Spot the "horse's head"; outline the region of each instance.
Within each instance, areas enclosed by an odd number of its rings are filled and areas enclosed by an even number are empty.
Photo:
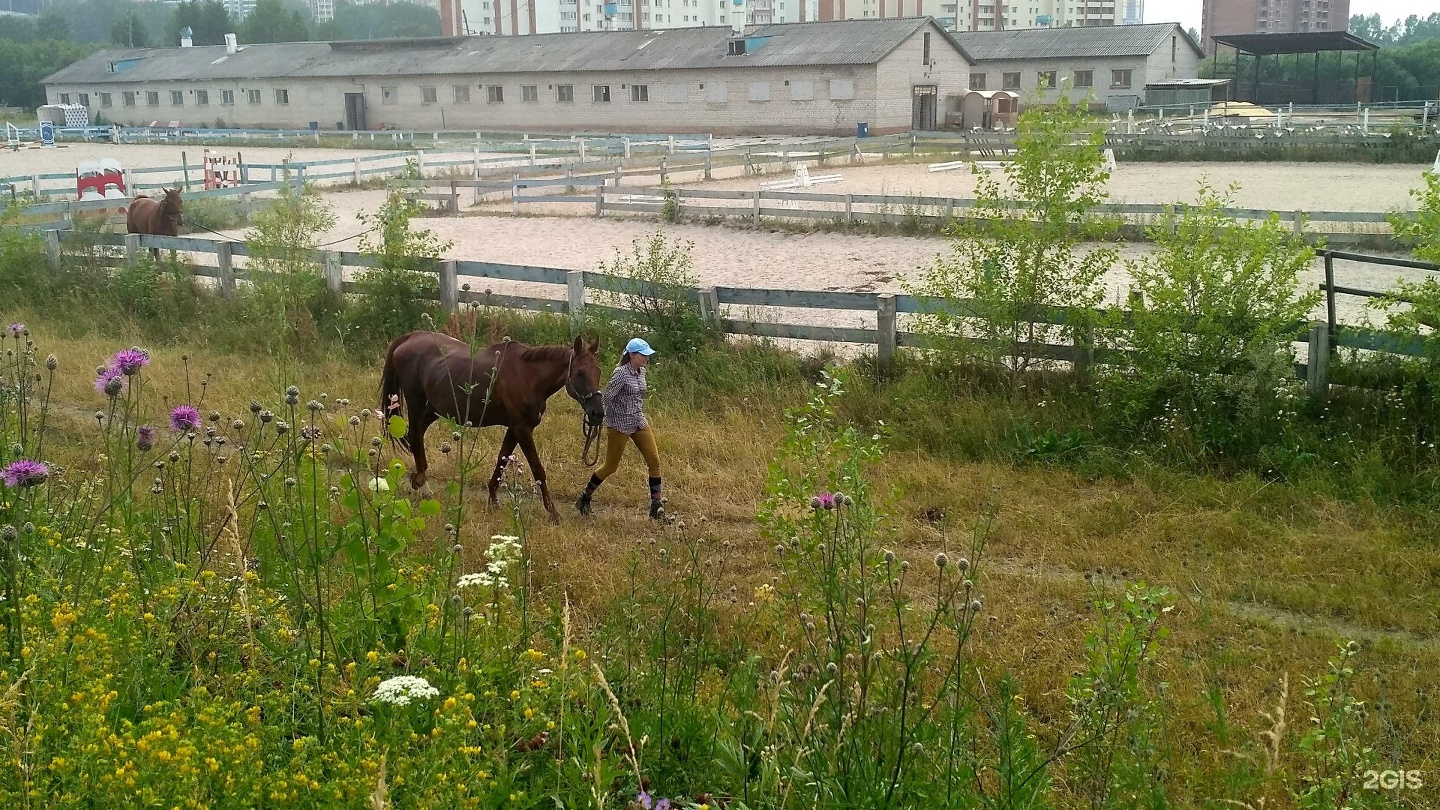
[[[183,206],[180,188],[171,188],[165,190],[161,205],[162,217],[168,223],[172,224],[178,229],[183,223]]]
[[[572,347],[572,354],[567,375],[566,392],[579,403],[584,411],[586,420],[592,426],[603,424],[604,408],[599,385],[600,371],[597,355],[599,344],[598,338],[587,347],[582,337],[577,336]]]

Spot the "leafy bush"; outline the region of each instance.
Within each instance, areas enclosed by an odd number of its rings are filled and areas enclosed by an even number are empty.
[[[237,199],[216,197],[194,199],[186,202],[184,208],[185,230],[207,232],[223,231],[246,224],[247,214]]]
[[[1089,116],[1062,97],[1055,106],[1031,106],[1017,121],[1017,153],[1004,169],[1005,184],[987,171],[977,181],[976,202],[970,217],[950,227],[951,255],[938,258],[919,283],[906,286],[911,293],[942,299],[946,303],[923,315],[920,327],[942,347],[1008,370],[1012,381],[1044,360],[1043,347],[1061,336],[1084,343],[1088,323],[1048,324],[1050,308],[1067,306],[1079,313],[1098,304],[1102,294],[1099,278],[1113,265],[1118,254],[1111,246],[1093,246],[1079,251],[1081,242],[1109,239],[1117,230],[1116,222],[1091,215],[1090,209],[1105,199],[1104,131],[1088,130]]]
[[[1148,433],[1165,441],[1177,442],[1197,459],[1253,454],[1281,436],[1297,414],[1295,403],[1301,393],[1293,371],[1292,342],[1319,298],[1318,290],[1301,294],[1299,277],[1314,258],[1315,251],[1274,214],[1261,223],[1241,222],[1223,212],[1231,200],[1202,183],[1197,203],[1166,215],[1148,229],[1156,250],[1127,265],[1132,278],[1129,311],[1110,313],[1105,322],[1114,346],[1129,353],[1126,365],[1112,367],[1105,380],[1112,429]]]
[[[360,273],[356,280],[357,298],[346,317],[352,334],[373,340],[388,340],[420,327],[423,316],[434,317],[439,310],[438,261],[453,243],[440,240],[428,229],[412,229],[411,220],[423,210],[422,206],[399,191],[391,191],[383,205],[373,214],[360,216],[369,229],[361,240],[360,251],[376,262],[375,266]]]
[[[320,236],[336,224],[336,216],[318,188],[309,183],[297,190],[289,183],[282,186],[273,202],[254,216],[252,227],[246,234],[248,289],[242,294],[239,314],[251,333],[247,340],[283,355],[293,348],[314,347],[322,332],[335,327],[343,304],[340,296],[328,289],[324,276],[313,260],[312,254],[319,246]]]
[[[681,357],[692,354],[712,340],[712,332],[700,317],[698,302],[693,289],[698,282],[692,270],[691,243],[668,240],[662,230],[658,230],[647,240],[633,240],[631,255],[625,256],[617,249],[613,262],[600,264],[599,272],[615,277],[608,298],[612,305],[629,311],[627,317],[657,349]]]

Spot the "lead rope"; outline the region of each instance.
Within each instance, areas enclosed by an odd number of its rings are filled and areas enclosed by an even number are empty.
[[[582,463],[588,467],[593,467],[598,463],[600,454],[600,446],[597,440],[601,432],[601,425],[590,425],[582,412],[581,419],[582,434],[585,440],[581,458]],[[594,449],[593,457],[591,453],[592,444]]]

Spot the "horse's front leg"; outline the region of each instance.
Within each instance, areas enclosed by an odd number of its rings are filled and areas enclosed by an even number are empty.
[[[503,474],[504,468],[517,443],[516,431],[512,428],[507,428],[499,453],[494,471],[488,485],[489,502],[492,507],[498,504],[498,490]]]
[[[532,428],[522,428],[517,431],[518,435],[519,445],[525,455],[541,495],[543,505],[550,515],[552,522],[559,522],[559,515],[551,499],[546,482],[546,474],[534,443]]]

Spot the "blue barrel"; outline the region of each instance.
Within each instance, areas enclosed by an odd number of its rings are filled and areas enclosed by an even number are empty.
[[[856,138],[868,138],[868,122],[859,122],[856,127]]]

